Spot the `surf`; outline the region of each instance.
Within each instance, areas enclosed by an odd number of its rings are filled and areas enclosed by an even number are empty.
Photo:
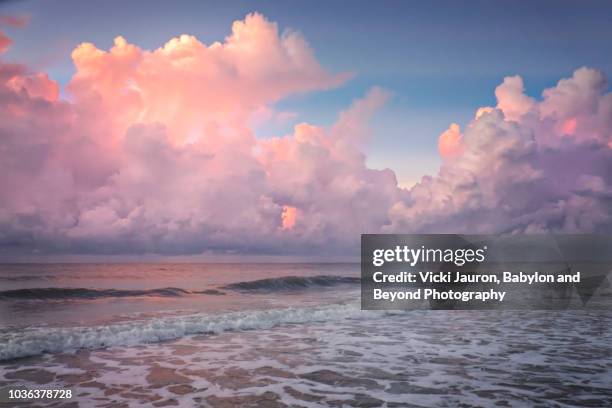
[[[221,289],[238,291],[243,292],[266,292],[303,290],[312,288],[331,287],[339,285],[352,285],[360,283],[360,278],[347,276],[321,275],[315,276],[287,276],[275,278],[270,278],[232,283],[221,287]]]
[[[132,346],[174,340],[188,335],[203,334],[218,334],[223,332],[262,329],[267,329],[286,324],[301,324],[313,322],[324,322],[338,319],[380,317],[382,312],[362,311],[357,302],[316,307],[287,308],[222,313],[218,314],[197,314],[193,315],[164,317],[105,325],[69,327],[42,327],[32,328],[21,331],[8,331],[0,333],[0,360],[5,360],[51,353],[73,352],[83,349],[97,349],[118,346]]]

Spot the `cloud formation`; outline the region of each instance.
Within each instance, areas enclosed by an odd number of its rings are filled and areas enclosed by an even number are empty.
[[[109,52],[86,42],[72,52],[76,73],[66,88],[68,99],[60,99],[59,86],[44,73],[33,73],[25,66],[0,62],[0,250],[6,255],[14,252],[115,254],[120,253],[198,254],[207,251],[238,253],[342,253],[356,249],[361,232],[465,232],[612,231],[612,98],[603,73],[583,67],[545,92],[539,102],[525,95],[521,77],[507,77],[495,91],[498,106],[481,108],[463,131],[456,123],[440,136],[439,147],[444,162],[437,176],[427,176],[410,190],[398,187],[394,171],[367,169],[365,147],[370,137],[369,118],[390,96],[377,87],[339,114],[335,125],[324,127],[299,123],[290,135],[262,140],[256,138],[251,128],[252,121],[276,117],[271,104],[289,95],[340,86],[350,75],[329,73],[322,68],[305,40],[296,32],[279,33],[277,26],[257,13],[233,24],[231,34],[221,43],[205,44],[187,34],[173,39],[157,50],[144,50],[118,36]],[[0,34],[0,52],[10,45]]]
[[[544,90],[542,101],[536,101],[524,94],[523,80],[519,76],[507,77],[496,90],[497,107],[481,107],[461,135],[458,126],[453,126],[441,136],[440,147],[444,160],[438,174],[433,177],[427,176],[410,191],[409,199],[396,203],[390,210],[391,225],[383,227],[387,231],[408,230],[412,231],[481,233],[500,232],[612,232],[612,93],[607,92],[607,81],[601,72],[587,68],[579,68],[570,79],[561,79],[555,87]],[[444,147],[451,140],[455,149],[456,141],[460,140],[461,154],[448,156]]]

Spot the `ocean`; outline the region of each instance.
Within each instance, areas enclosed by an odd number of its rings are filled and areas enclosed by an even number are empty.
[[[359,264],[123,264],[0,264],[0,406],[158,407],[162,406],[201,407],[439,407],[612,406],[612,312],[608,310],[540,311],[360,311]],[[7,399],[7,389],[71,389],[72,398],[61,400],[33,400],[20,405]]]

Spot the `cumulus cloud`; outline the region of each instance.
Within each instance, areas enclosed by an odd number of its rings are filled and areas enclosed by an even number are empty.
[[[462,152],[452,160],[444,161],[437,175],[424,177],[410,192],[409,199],[394,204],[390,211],[391,225],[385,226],[384,231],[400,231],[485,233],[498,232],[612,232],[612,148],[612,112],[611,108],[612,94],[608,92],[605,78],[601,72],[587,68],[579,68],[570,79],[562,79],[555,87],[545,90],[541,102],[524,95],[523,80],[516,76],[506,78],[496,90],[498,104],[496,108],[482,107],[460,137],[457,128],[452,127],[441,136],[441,149],[444,140],[461,140]]]
[[[459,156],[463,152],[462,139],[463,137],[461,133],[460,127],[457,123],[452,123],[448,129],[440,135],[438,143],[439,153],[443,158],[447,158]]]
[[[350,74],[330,74],[319,65],[312,51],[300,34],[291,32],[280,35],[277,26],[258,14],[250,14],[242,21],[234,22],[231,34],[224,41],[206,45],[193,36],[185,35],[171,39],[161,48],[151,51],[143,50],[121,37],[115,38],[114,45],[109,51],[104,51],[89,43],[80,44],[71,54],[77,71],[68,88],[80,109],[102,111],[104,115],[100,124],[110,143],[118,142],[133,123],[166,123],[168,135],[173,143],[193,142],[204,138],[213,143],[223,136],[242,139],[248,135],[247,120],[255,113],[265,111],[267,106],[283,97],[293,93],[325,89],[341,85]]]
[[[525,95],[521,77],[509,77],[495,90],[498,106],[481,108],[463,130],[455,123],[439,137],[439,150],[444,159],[438,175],[425,177],[411,189],[399,188],[393,171],[367,168],[365,152],[370,135],[369,119],[390,97],[385,90],[374,88],[338,115],[337,123],[326,127],[300,122],[288,136],[257,140],[252,130],[253,121],[283,117],[271,106],[288,95],[340,86],[351,75],[330,73],[322,68],[305,40],[296,32],[279,33],[277,26],[257,13],[233,24],[231,33],[224,41],[207,45],[185,34],[154,50],[144,50],[118,36],[108,52],[86,42],[72,52],[76,72],[66,89],[69,99],[60,98],[58,85],[45,74],[32,72],[25,66],[0,62],[0,250],[5,254],[17,252],[116,254],[121,253],[197,254],[207,251],[239,253],[343,253],[357,248],[361,232],[460,232],[611,231],[612,169],[612,98],[602,73],[584,67],[544,92],[539,102]]]
[[[503,112],[505,118],[508,120],[518,121],[526,113],[532,108],[534,102],[531,98],[524,94],[524,87],[522,78],[518,75],[504,78],[503,83],[495,89],[495,94],[498,102],[496,107]]]

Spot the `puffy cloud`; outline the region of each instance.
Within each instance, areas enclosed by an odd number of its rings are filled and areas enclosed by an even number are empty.
[[[77,70],[67,88],[71,102],[58,99],[58,85],[43,74],[32,73],[24,66],[1,65],[0,97],[8,102],[2,104],[0,134],[3,139],[0,206],[0,241],[5,249],[19,247],[52,251],[100,253],[134,252],[195,253],[210,250],[275,253],[284,248],[298,252],[303,244],[321,247],[335,239],[334,248],[346,246],[341,229],[346,208],[337,207],[340,199],[348,205],[356,192],[372,195],[379,190],[378,181],[383,178],[391,195],[395,193],[395,179],[391,172],[365,169],[365,157],[356,145],[365,143],[368,117],[387,99],[384,91],[376,89],[339,116],[337,124],[327,129],[301,123],[289,137],[258,141],[249,126],[255,115],[279,116],[270,106],[285,95],[338,86],[348,78],[347,74],[333,75],[322,69],[305,40],[296,32],[279,34],[277,25],[254,13],[235,23],[225,41],[207,46],[192,36],[179,36],[154,51],[143,50],[119,36],[109,51],[100,50],[90,43],[81,44],[71,53]],[[366,221],[367,203],[359,209]],[[316,200],[327,193],[326,203]]]
[[[538,102],[524,95],[523,82],[519,77],[508,77],[496,90],[498,108],[481,108],[460,138],[458,127],[451,126],[439,139],[442,154],[446,142],[460,139],[464,151],[453,160],[443,162],[438,174],[433,177],[428,176],[410,190],[409,199],[394,204],[390,211],[391,225],[383,228],[387,231],[457,232],[469,233],[562,231],[567,232],[612,232],[612,128],[610,104],[612,93],[606,93],[607,86],[603,74],[593,69],[581,68],[571,78],[562,80],[554,87],[543,91],[543,100]]]
[[[273,200],[295,208],[299,211],[298,221],[291,230],[291,235],[286,238],[288,243],[298,246],[304,244],[330,248],[357,246],[361,232],[377,232],[388,220],[387,212],[391,204],[399,199],[401,191],[397,186],[395,175],[391,170],[373,170],[366,167],[362,147],[368,137],[367,123],[371,114],[389,97],[384,91],[375,88],[362,99],[355,101],[351,107],[340,114],[337,122],[328,129],[302,123],[296,126],[292,136],[261,141],[259,147],[258,158],[266,170],[267,180]]]
[[[582,143],[601,144],[610,144],[610,134],[612,127],[612,93],[606,93],[608,86],[607,80],[603,73],[593,69],[582,67],[574,72],[572,78],[560,80],[556,86],[543,92],[543,100],[539,105],[537,110],[540,120],[547,129],[542,130],[542,142],[554,145],[565,143],[566,139]],[[557,137],[558,133],[564,136],[564,138]]]
[[[612,231],[610,204],[612,197],[612,100],[602,73],[584,67],[543,94],[541,102],[525,96],[521,77],[508,77],[496,90],[498,107],[481,108],[463,131],[454,123],[440,136],[439,147],[444,160],[437,176],[427,176],[410,190],[398,187],[394,171],[368,169],[364,152],[370,139],[369,119],[390,95],[377,87],[339,114],[336,123],[327,127],[298,123],[289,135],[257,140],[251,128],[254,121],[281,120],[287,113],[273,111],[273,103],[288,95],[339,86],[349,75],[325,72],[304,39],[295,32],[280,34],[276,25],[257,13],[235,23],[224,42],[207,45],[187,34],[173,39],[157,50],[144,50],[118,36],[108,52],[84,42],[71,53],[77,71],[67,87],[68,101],[59,97],[58,85],[45,74],[31,72],[25,66],[0,62],[0,252],[14,252],[195,254],[210,251],[238,253],[338,253],[357,249],[361,232],[407,232]]]
[[[297,215],[298,211],[297,208],[290,206],[283,206],[282,221],[282,228],[286,230],[293,229],[297,221]]]
[[[50,80],[47,74],[41,73],[25,76],[16,76],[7,82],[7,86],[17,93],[22,92],[26,92],[31,98],[41,98],[50,101],[54,101],[58,99],[59,95],[59,86],[54,81]]]
[[[484,114],[492,112],[495,109],[491,107],[486,106],[488,107],[482,107],[478,108],[475,114],[475,118],[478,119]]]
[[[462,140],[462,136],[460,128],[458,124],[452,123],[448,129],[440,135],[439,139],[438,144],[440,155],[444,158],[454,157],[460,155],[463,151]]]
[[[524,94],[524,87],[522,78],[519,76],[505,77],[503,83],[496,88],[495,93],[498,103],[497,108],[503,112],[504,116],[507,120],[517,121],[521,119],[522,116],[532,108],[534,101],[529,97]]]
[[[152,51],[142,50],[122,37],[115,38],[114,45],[108,52],[101,50],[89,43],[80,44],[72,53],[77,72],[68,87],[82,110],[103,111],[105,132],[113,136],[116,143],[133,123],[150,123],[157,122],[170,125],[166,128],[173,143],[183,143],[205,138],[212,143],[221,133],[242,139],[247,132],[247,118],[283,97],[293,93],[324,89],[341,85],[350,74],[331,75],[319,65],[306,41],[298,33],[290,32],[280,35],[276,24],[268,21],[260,14],[250,14],[242,21],[233,22],[232,32],[223,43],[216,42],[208,46],[192,36],[186,35],[171,39],[162,47]]]

